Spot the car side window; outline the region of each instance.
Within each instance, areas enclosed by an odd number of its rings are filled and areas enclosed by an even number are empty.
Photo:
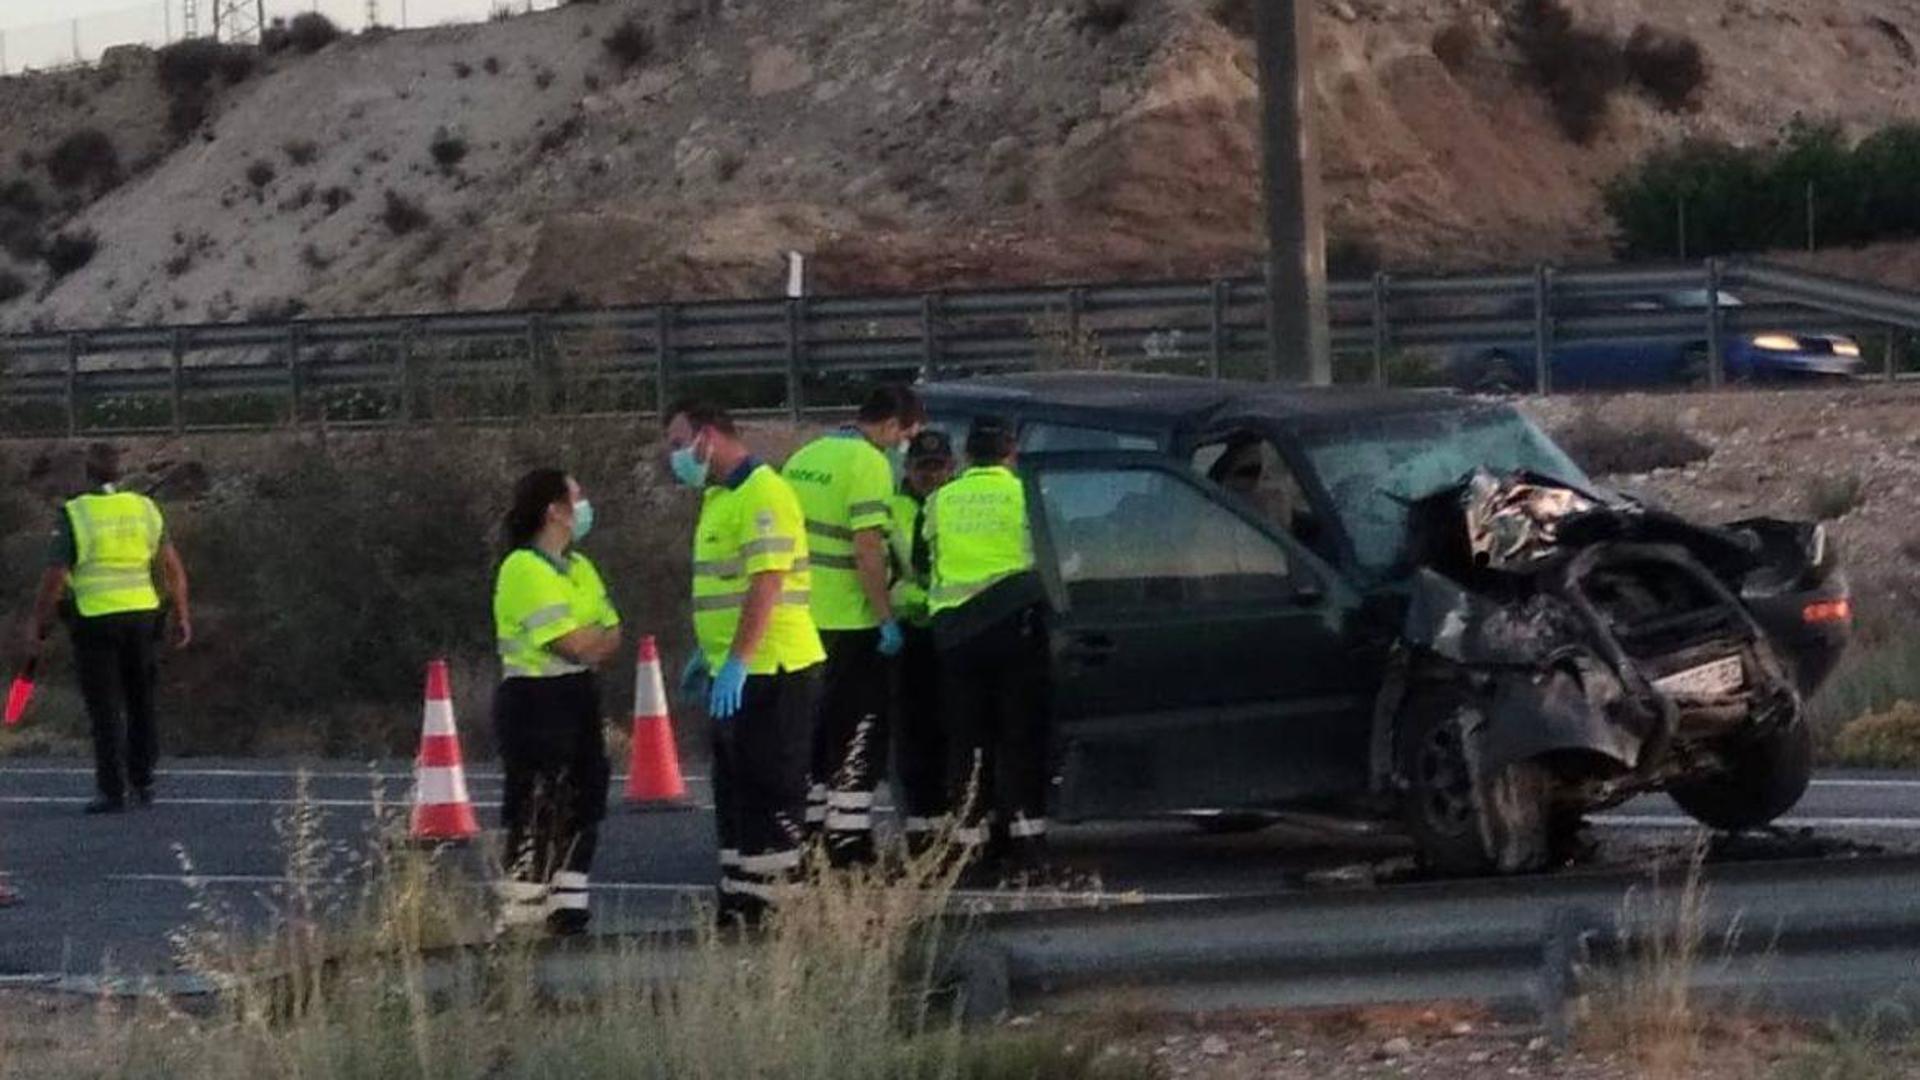
[[[1022,426],[1019,439],[1020,452],[1122,451],[1152,451],[1158,449],[1158,442],[1152,436],[1131,432],[1047,422],[1030,422]]]
[[[1263,519],[1312,547],[1319,532],[1305,488],[1271,442],[1252,431],[1236,431],[1222,439],[1199,445],[1192,457],[1193,470],[1243,500]]]
[[[1077,607],[1130,607],[1171,604],[1243,604],[1286,599],[1292,592],[1288,554],[1274,540],[1188,482],[1161,471],[1149,469],[1096,469],[1041,472],[1037,487],[1069,601]]]

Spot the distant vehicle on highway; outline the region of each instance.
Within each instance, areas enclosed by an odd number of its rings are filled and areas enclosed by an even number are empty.
[[[1558,343],[1550,350],[1550,377],[1554,389],[1598,389],[1706,383],[1708,350],[1705,338],[1650,334]],[[1723,377],[1729,381],[1771,381],[1844,378],[1858,375],[1863,364],[1860,346],[1853,338],[1838,334],[1776,331],[1748,335],[1728,334],[1722,341]],[[1458,349],[1446,362],[1450,385],[1478,392],[1523,392],[1536,386],[1534,351],[1528,347]],[[1561,315],[1617,315],[1635,312],[1699,312],[1704,322],[1708,298],[1706,290],[1684,290],[1634,297],[1596,299],[1558,308]],[[1523,300],[1506,308],[1504,315],[1531,315],[1532,303]],[[1719,302],[1723,308],[1743,306],[1739,297],[1722,291]]]
[[[1801,702],[1829,673],[1850,632],[1849,587],[1820,525],[1765,519],[1701,526],[1601,489],[1511,405],[1444,392],[1287,388],[1146,375],[1038,374],[935,383],[924,391],[932,419],[961,442],[972,419],[990,414],[1017,422],[1052,656],[1054,813],[1064,820],[1150,816],[1210,807],[1213,827],[1259,826],[1277,814],[1400,822],[1430,867],[1451,874],[1544,868],[1576,831],[1581,814],[1664,789],[1698,820],[1721,829],[1762,826],[1795,805],[1810,779],[1810,742]]]

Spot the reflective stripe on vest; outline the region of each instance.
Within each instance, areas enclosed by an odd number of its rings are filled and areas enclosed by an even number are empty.
[[[91,617],[158,610],[161,601],[152,581],[152,562],[157,555],[164,529],[157,507],[145,497],[131,492],[83,495],[65,504],[74,539],[75,559],[70,581],[77,609],[82,616]]]
[[[932,579],[928,606],[934,614],[960,606],[1001,580],[1032,568],[1033,562],[1023,483],[1006,467],[973,467],[935,493],[931,502]]]
[[[853,428],[845,428],[809,442],[790,457],[782,472],[799,502],[814,570],[812,616],[821,629],[845,630],[876,627],[879,621],[859,580],[855,546],[857,528],[886,528],[888,517],[886,498],[893,490],[892,471],[884,455]]]
[[[737,487],[722,486],[706,489],[694,539],[691,609],[698,646],[715,667],[722,663],[735,636],[753,572],[778,568],[782,583],[764,636],[748,670],[755,675],[804,669],[824,658],[810,614],[815,560],[810,554],[801,509],[785,480],[772,468],[757,464]]]

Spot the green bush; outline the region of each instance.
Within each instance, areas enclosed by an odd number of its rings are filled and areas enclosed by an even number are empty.
[[[1607,186],[1605,199],[1622,256],[1636,258],[1671,256],[1680,253],[1681,206],[1685,217],[1684,250],[1688,256],[1736,254],[1805,246],[1809,238],[1809,195],[1812,203],[1812,237],[1819,245],[1850,245],[1920,236],[1920,125],[1895,124],[1851,146],[1838,126],[1794,123],[1770,146],[1747,148],[1701,139],[1655,152]]]

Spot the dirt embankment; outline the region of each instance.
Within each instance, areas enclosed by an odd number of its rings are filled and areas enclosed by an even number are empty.
[[[801,6],[696,0],[581,4],[502,22],[345,39],[311,56],[284,55],[218,97],[207,127],[171,149],[150,61],[129,53],[98,73],[0,81],[0,172],[45,178],[16,159],[82,125],[114,137],[131,178],[65,224],[99,234],[93,263],[55,284],[31,270],[39,291],[0,307],[0,324],[68,325],[241,317],[251,313],[378,311],[653,299],[777,291],[786,249],[811,254],[817,289],[892,289],[1051,279],[1247,271],[1259,250],[1255,85],[1242,5],[1226,0],[1136,0],[1098,5],[1121,16],[1095,19],[1079,1],[835,0]],[[1908,104],[1920,0],[1724,0],[1678,7],[1649,0],[1572,0],[1581,21],[1623,34],[1642,21],[1698,39],[1714,74],[1695,112],[1666,115],[1631,94],[1617,98],[1606,130],[1589,147],[1570,144],[1521,78],[1493,0],[1321,0],[1314,91],[1333,234],[1369,241],[1396,265],[1452,266],[1537,258],[1596,259],[1607,250],[1598,186],[1648,147],[1690,134],[1764,140],[1793,116],[1835,119],[1858,131],[1899,118]],[[651,51],[629,66],[601,44],[627,17],[651,30]],[[1432,50],[1437,31],[1466,25],[1472,46],[1443,63]],[[449,164],[430,149],[444,134],[463,148]],[[424,216],[392,213],[392,195]]]

